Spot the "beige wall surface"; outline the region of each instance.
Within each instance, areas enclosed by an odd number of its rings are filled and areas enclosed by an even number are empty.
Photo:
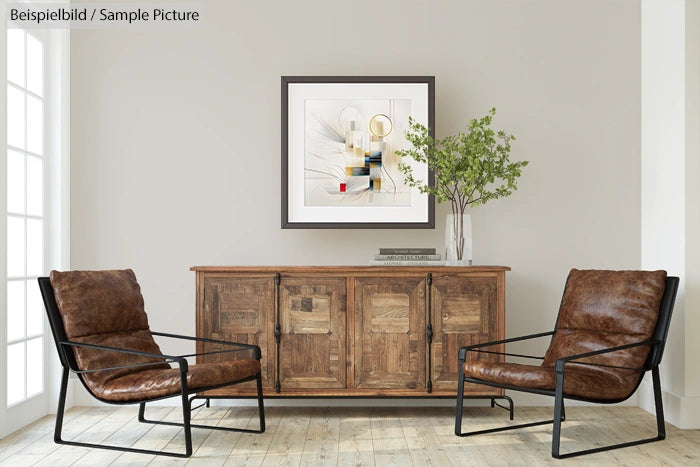
[[[685,395],[695,400],[695,425],[700,425],[699,417],[700,409],[700,369],[694,356],[700,355],[700,341],[696,337],[700,324],[700,242],[695,240],[700,237],[700,185],[697,181],[700,177],[700,63],[697,59],[700,54],[700,2],[686,2],[686,133],[686,173],[685,186],[687,191],[685,221],[686,254],[685,327],[685,366],[684,371],[686,382]]]
[[[697,240],[700,236],[700,185],[697,181],[700,177],[700,62],[697,58],[700,54],[700,2],[687,1],[685,5],[685,187],[685,230],[684,234],[686,254],[685,271],[685,302],[683,330],[685,338],[683,369],[685,386],[683,393],[685,404],[682,405],[679,426],[683,428],[700,428],[700,367],[695,356],[700,355],[700,341],[696,338],[700,325],[700,244]]]
[[[640,7],[637,1],[578,0],[352,1],[305,0],[270,2],[194,1],[202,11],[202,26],[193,29],[73,30],[71,40],[71,263],[72,269],[133,268],[140,280],[153,329],[194,333],[194,265],[366,264],[379,246],[443,246],[445,206],[437,207],[436,230],[281,230],[280,224],[280,75],[434,75],[436,79],[436,130],[438,137],[454,133],[495,105],[498,111],[493,124],[516,135],[511,157],[529,160],[514,196],[473,209],[474,263],[512,266],[507,276],[507,335],[552,329],[566,275],[570,268],[639,268],[640,260]],[[546,343],[520,349],[542,350]]]

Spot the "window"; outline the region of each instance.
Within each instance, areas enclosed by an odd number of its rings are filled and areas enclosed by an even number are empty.
[[[45,41],[38,36],[21,29],[7,29],[7,49],[6,204],[6,309],[7,407],[12,406],[44,392],[44,312],[36,278],[45,273],[45,225],[44,189],[45,183],[45,85]]]

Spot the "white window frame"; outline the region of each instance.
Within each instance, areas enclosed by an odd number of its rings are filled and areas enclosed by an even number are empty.
[[[29,32],[36,36],[43,35],[44,40],[44,152],[43,156],[44,174],[44,272],[54,269],[69,269],[70,261],[70,161],[69,156],[70,136],[70,30],[42,30]],[[0,368],[0,421],[0,438],[45,415],[56,411],[61,370],[48,324],[44,319],[44,355],[43,392],[41,396],[34,396],[12,406],[7,407],[7,334],[5,329],[7,308],[7,244],[5,239],[7,215],[7,126],[4,118],[0,130],[0,141],[3,155],[0,159],[0,230],[4,233],[0,248],[0,314]],[[0,40],[0,73],[5,83],[0,92],[1,102],[7,103],[7,31],[3,29]],[[0,23],[7,25],[5,7],[4,3],[0,12]],[[1,111],[6,115],[6,103]]]

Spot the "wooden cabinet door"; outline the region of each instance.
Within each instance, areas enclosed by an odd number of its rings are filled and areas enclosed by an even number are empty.
[[[382,277],[356,277],[354,290],[355,304],[355,387],[362,389],[421,389],[426,387],[426,280],[424,276],[395,277],[389,274]]]
[[[431,379],[434,390],[456,390],[458,377],[458,351],[460,347],[498,339],[497,277],[460,276],[456,275],[433,275],[431,294],[431,320],[433,335],[431,350]],[[482,393],[486,390],[484,386],[465,384],[465,393],[476,391]],[[490,354],[480,353],[478,359],[495,360],[497,356]]]
[[[279,369],[281,390],[302,388],[309,389],[336,388],[346,388],[346,279],[327,277],[283,277],[280,284],[280,328]]]
[[[197,320],[198,335],[217,340],[222,340],[259,345],[262,352],[261,366],[264,387],[274,389],[275,360],[273,338],[270,334],[273,327],[274,313],[275,286],[274,277],[259,277],[204,275],[200,284],[198,313]],[[198,357],[198,363],[233,359],[243,355],[249,359],[248,352],[233,353]],[[225,389],[229,393],[235,393],[255,390],[255,381]],[[220,349],[217,345],[198,343],[198,353]]]

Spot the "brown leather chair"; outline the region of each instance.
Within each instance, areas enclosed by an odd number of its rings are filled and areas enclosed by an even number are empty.
[[[265,427],[260,359],[261,353],[259,346],[190,337],[150,331],[143,299],[133,271],[129,269],[109,271],[87,271],[51,272],[50,277],[40,277],[38,281],[63,370],[54,436],[55,443],[188,458],[192,453],[191,427],[243,432],[262,433]],[[61,436],[69,371],[75,372],[86,389],[99,401],[115,404],[139,404],[139,422],[183,426],[185,435],[185,453],[158,451],[63,440]],[[190,418],[192,400],[201,392],[253,380],[257,382],[260,430],[256,430],[192,424]],[[198,354],[179,355],[175,356],[163,354],[153,336],[204,342],[209,346],[217,346],[221,362],[189,365],[187,358]],[[183,423],[146,420],[145,416],[145,403],[174,396],[181,396]]]
[[[459,377],[455,432],[459,436],[468,436],[553,423],[552,457],[564,458],[665,439],[665,428],[659,376],[659,367],[666,340],[679,281],[678,277],[667,277],[666,271],[609,271],[572,269],[568,277],[554,331],[513,338],[464,347],[459,350]],[[647,371],[651,371],[655,400],[658,433],[656,437],[563,454],[559,453],[561,424],[565,417],[563,398],[605,404],[623,402],[635,392]],[[464,382],[551,396],[555,398],[553,420],[543,421],[462,433]],[[551,336],[550,345],[543,357],[508,353],[501,351],[507,343]],[[531,358],[543,360],[540,366],[515,363],[490,361],[478,357],[493,354]]]

